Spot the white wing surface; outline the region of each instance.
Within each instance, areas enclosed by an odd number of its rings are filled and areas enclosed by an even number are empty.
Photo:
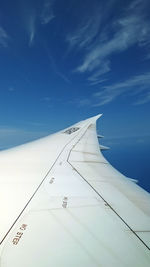
[[[100,115],[76,124],[69,128],[47,137],[0,153],[0,267],[85,267],[94,267],[98,266],[109,267],[113,266],[118,267],[127,266],[146,267],[150,266],[150,195],[131,180],[121,174],[111,166],[101,153],[97,137],[96,130],[96,121]]]

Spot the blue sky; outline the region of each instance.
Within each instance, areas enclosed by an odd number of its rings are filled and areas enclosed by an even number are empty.
[[[115,0],[104,1],[98,0],[87,0],[83,1],[75,0],[22,0],[18,1],[2,0],[0,4],[0,133],[0,148],[5,149],[48,134],[66,127],[78,121],[100,113],[104,114],[98,123],[98,131],[105,135],[104,143],[112,148],[108,155],[109,159],[119,161],[120,157],[124,155],[124,151],[130,152],[134,146],[133,159],[136,167],[139,163],[136,156],[139,151],[140,158],[140,169],[134,173],[135,167],[131,168],[130,164],[122,158],[125,166],[121,167],[121,163],[117,167],[122,171],[129,169],[127,175],[137,176],[144,171],[147,179],[144,185],[150,192],[150,183],[148,179],[150,175],[150,170],[144,156],[150,157],[148,148],[150,147],[150,125],[149,121],[150,107],[150,2],[146,0],[125,1]]]

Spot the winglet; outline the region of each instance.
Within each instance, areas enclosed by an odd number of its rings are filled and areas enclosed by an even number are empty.
[[[106,146],[100,145],[99,148],[100,146],[100,150],[106,150],[110,149],[110,148]]]
[[[88,121],[92,123],[96,123],[96,121],[104,114],[99,114],[97,115],[92,117],[86,120],[90,120]]]
[[[97,119],[96,120],[100,118],[103,114],[101,114],[103,113],[99,114],[93,117],[93,118]]]
[[[100,138],[104,138],[104,136],[103,135],[99,135],[98,133],[97,137]]]
[[[138,183],[138,180],[137,179],[133,179],[128,177],[126,178],[135,183]]]

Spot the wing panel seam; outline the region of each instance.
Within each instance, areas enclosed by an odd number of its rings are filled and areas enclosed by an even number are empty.
[[[129,229],[143,244],[149,251],[150,249],[150,248],[136,233],[127,223],[115,210],[101,195],[87,180],[83,177],[80,173],[69,161],[70,156],[72,151],[74,148],[78,143],[81,139],[86,133],[89,127],[88,127],[85,132],[76,143],[73,148],[72,147],[68,155],[67,161],[71,166],[80,176],[92,189],[96,192],[99,196],[107,205],[118,217]]]
[[[72,138],[62,149],[55,160],[51,167],[48,171],[46,175],[44,177],[39,185],[35,191],[26,204],[20,213],[11,226],[0,242],[0,246],[1,245],[14,226],[25,210],[37,192],[47,177],[54,166],[58,160],[60,156],[68,145],[81,133],[79,132],[78,131],[77,135]],[[81,135],[81,139],[82,137],[85,133],[87,129],[86,129],[82,136]],[[82,128],[87,127],[87,123],[85,126],[82,126],[84,127]]]

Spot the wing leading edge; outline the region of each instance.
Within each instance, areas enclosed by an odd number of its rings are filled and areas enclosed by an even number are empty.
[[[113,168],[103,156],[100,151],[96,131],[96,121],[100,115],[76,124],[56,134],[14,149],[0,153],[0,184],[1,182],[0,203],[1,214],[0,223],[1,227],[0,234],[1,241],[0,260],[0,266],[3,267],[15,266],[19,267],[34,266],[40,267],[57,266],[120,266],[149,266],[150,258],[150,195],[130,180]]]

